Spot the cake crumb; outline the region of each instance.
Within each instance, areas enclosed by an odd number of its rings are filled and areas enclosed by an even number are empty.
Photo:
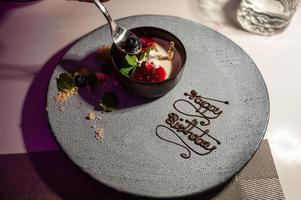
[[[95,129],[96,127],[96,125],[92,125],[91,128]]]
[[[97,121],[98,120],[101,120],[101,117],[100,116],[96,116]]]
[[[65,109],[61,104],[59,107],[60,112],[66,111],[65,110]]]
[[[68,98],[72,96],[77,94],[78,90],[78,89],[79,88],[75,87],[69,90],[62,90],[58,92],[56,96],[54,96],[54,100],[55,99],[57,103],[62,104],[66,102]]]
[[[104,130],[101,128],[97,128],[95,132],[95,136],[97,140],[101,140],[104,136]]]
[[[96,117],[94,113],[92,112],[90,112],[90,114],[89,112],[86,118],[86,119],[91,120],[95,120]]]

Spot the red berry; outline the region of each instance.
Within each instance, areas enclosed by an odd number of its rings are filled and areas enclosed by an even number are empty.
[[[139,81],[143,81],[143,79],[142,74],[141,74],[136,71],[135,71],[133,75],[132,76],[133,79]]]
[[[132,75],[132,79],[139,81],[143,81],[143,68],[142,70],[143,66],[140,66],[139,68],[138,66]]]
[[[151,38],[147,37],[140,37],[139,39],[141,43],[143,48],[147,48],[154,45],[155,43]]]
[[[165,69],[161,66],[158,68],[156,68],[154,74],[155,72],[155,79],[154,77],[155,81],[164,81],[166,78],[166,73]]]
[[[153,63],[151,62],[144,62],[143,65],[144,69],[146,73],[152,73],[154,71],[155,67]]]
[[[132,79],[139,81],[149,82],[153,82],[164,81],[166,78],[166,72],[162,66],[161,66],[157,68],[152,64],[154,63],[147,62],[143,62],[141,66],[136,69],[132,76]]]
[[[105,74],[101,72],[99,72],[95,73],[95,74],[98,80],[102,82],[103,81],[105,81],[109,79],[108,75]]]

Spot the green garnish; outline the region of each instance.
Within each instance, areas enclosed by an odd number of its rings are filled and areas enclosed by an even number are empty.
[[[125,65],[124,67],[120,69],[120,72],[127,77],[129,77],[130,72],[135,70],[138,65],[138,57],[135,55],[131,55],[127,54],[124,59],[124,65]]]
[[[135,66],[131,66],[133,67],[123,68],[121,68],[120,71],[124,76],[129,77],[130,72],[133,70],[134,70]]]
[[[123,67],[120,70],[120,71],[124,76],[129,77],[130,77],[131,73],[132,75],[136,69],[139,65],[139,61],[143,61],[146,57],[146,59],[148,58],[151,51],[156,49],[154,45],[152,45],[139,54],[137,55],[139,56],[133,55],[127,54],[124,58],[122,64]],[[139,60],[138,58],[139,57]]]
[[[71,75],[67,73],[61,73],[59,76],[59,78],[56,78],[56,81],[58,90],[70,90],[75,87],[75,82]]]
[[[127,54],[125,57],[126,60],[128,64],[132,66],[137,65],[138,59],[136,55],[131,55]]]
[[[101,100],[99,106],[100,104],[100,106],[104,112],[111,112],[116,109],[117,109],[119,104],[119,100],[117,96],[113,93],[109,92],[105,93],[104,93]]]
[[[153,45],[149,47],[145,50],[139,55],[139,61],[144,60],[142,59],[148,58],[151,51],[154,50],[155,50],[155,45],[154,47]]]
[[[144,52],[140,54],[139,59],[139,60],[143,60],[146,56],[146,53]]]

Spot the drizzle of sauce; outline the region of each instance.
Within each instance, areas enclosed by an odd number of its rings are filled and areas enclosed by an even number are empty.
[[[211,98],[205,97],[203,97],[199,95],[198,94],[195,90],[191,90],[190,94],[185,92],[184,94],[185,96],[189,96],[189,99],[193,100],[194,98],[196,103],[203,98],[204,99],[210,100],[226,104],[229,104],[229,101],[223,101]]]
[[[210,149],[211,143],[208,141],[207,141],[204,139],[202,137],[207,134],[208,136],[209,131],[208,129],[204,130],[197,128],[198,121],[195,119],[191,120],[191,121],[187,119],[185,121],[186,124],[181,123],[177,114],[173,113],[169,113],[168,117],[170,117],[165,121],[171,128],[175,129],[176,132],[180,132],[189,137],[188,138],[188,139],[193,141],[198,145],[205,149],[210,151],[210,152],[215,149],[216,149],[216,146],[212,146]],[[195,128],[199,129],[202,133],[203,134],[199,135],[191,131]],[[218,143],[216,144],[220,144],[219,140],[213,139]]]

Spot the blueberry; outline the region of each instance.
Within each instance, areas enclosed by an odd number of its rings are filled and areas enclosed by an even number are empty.
[[[139,42],[136,38],[132,37],[128,38],[125,42],[125,43],[123,47],[126,51],[134,52],[139,46]]]
[[[135,46],[139,45],[138,39],[137,41],[135,38],[129,38],[127,41],[127,45],[131,47],[137,47]]]
[[[75,80],[76,87],[77,86],[85,86],[86,84],[86,77],[81,75],[77,75],[74,80]]]

